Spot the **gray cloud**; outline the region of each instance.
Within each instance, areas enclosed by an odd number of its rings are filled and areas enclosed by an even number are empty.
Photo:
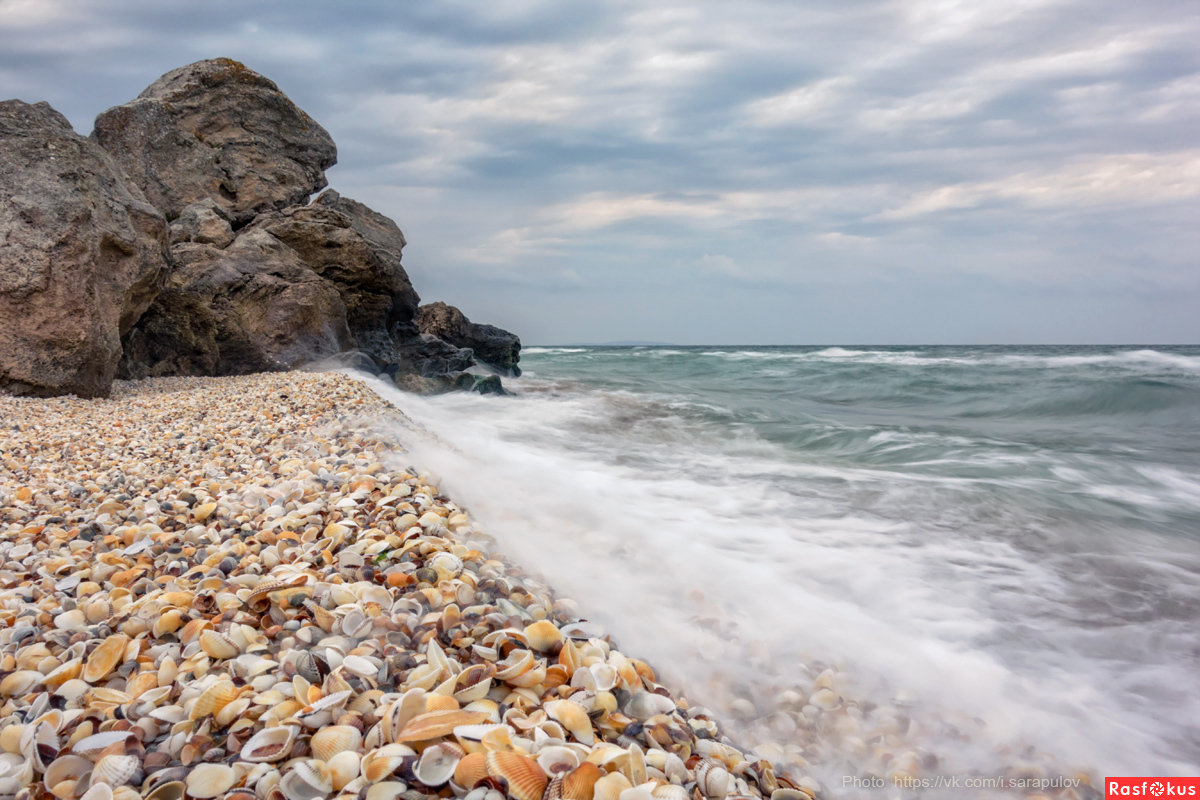
[[[644,338],[685,342],[1199,341],[1200,171],[1200,12],[1193,2],[1080,0],[808,2],[424,3],[213,2],[198,6],[111,0],[0,0],[0,95],[49,100],[86,133],[97,112],[128,99],[164,71],[199,58],[228,55],[269,76],[333,133],[341,156],[330,183],[398,219],[411,241],[405,260],[423,297],[457,302],[472,316],[512,327],[531,342]]]

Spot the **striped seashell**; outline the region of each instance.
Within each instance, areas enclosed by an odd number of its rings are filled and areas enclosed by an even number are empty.
[[[334,725],[322,728],[312,735],[309,745],[315,757],[327,762],[340,752],[358,750],[362,743],[362,732],[350,725]]]
[[[508,785],[508,794],[515,800],[541,800],[547,784],[547,777],[534,759],[513,751],[494,750],[487,753],[486,758],[487,769],[491,776],[504,779]]]
[[[240,752],[241,760],[258,763],[278,761],[288,757],[292,749],[298,729],[294,726],[280,726],[262,729],[245,742]]]
[[[108,675],[121,662],[130,639],[122,634],[114,634],[106,639],[89,655],[80,676],[89,683],[96,683]]]
[[[593,800],[594,784],[601,778],[604,773],[596,764],[586,761],[562,777],[563,782],[561,790],[564,800]]]
[[[217,763],[203,763],[192,768],[185,779],[185,783],[188,795],[199,800],[206,800],[222,795],[232,787],[236,781],[236,772],[230,765]]]
[[[92,770],[91,780],[93,784],[102,783],[115,787],[138,782],[141,772],[141,763],[138,757],[131,755],[107,755],[98,760]]]
[[[489,775],[486,760],[486,754],[482,751],[469,753],[461,758],[455,768],[453,782],[463,789],[471,789],[481,780]]]
[[[193,704],[189,714],[189,720],[194,721],[202,719],[207,716],[215,715],[229,703],[238,698],[240,691],[231,681],[222,680],[211,686],[202,693]]]
[[[221,660],[234,658],[241,654],[241,650],[237,644],[232,638],[214,630],[203,630],[199,636],[199,642],[202,650],[211,658]]]
[[[425,741],[451,735],[456,727],[481,723],[488,719],[486,712],[475,712],[460,710],[438,710],[419,714],[411,719],[395,737],[394,741],[401,743]]]

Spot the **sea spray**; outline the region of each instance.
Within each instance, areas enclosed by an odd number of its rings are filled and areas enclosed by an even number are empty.
[[[990,773],[1019,768],[1183,772],[1197,764],[1194,731],[1195,635],[1184,623],[1196,608],[1197,547],[1181,527],[1197,510],[1186,429],[1150,463],[1129,456],[1130,432],[1094,411],[1089,434],[1066,423],[1050,429],[1019,411],[1081,389],[1080,375],[1047,376],[1047,370],[1104,371],[1094,382],[1154,380],[1170,393],[1195,391],[1192,354],[1037,353],[904,351],[902,359],[953,359],[968,363],[893,364],[887,351],[872,355],[790,350],[624,351],[579,350],[526,355],[533,377],[514,382],[519,398],[398,396],[377,382],[424,430],[400,432],[415,463],[435,469],[516,561],[541,573],[630,651],[647,657],[689,696],[731,718],[744,741],[813,762],[828,784],[872,761],[871,726],[904,727],[895,756],[914,754],[916,770],[970,769]],[[1195,411],[1158,401],[1139,413],[1144,441]],[[834,682],[841,706],[826,716],[811,705],[818,681]],[[1147,601],[1135,619],[1127,603],[1140,591]],[[853,384],[837,372],[857,359]],[[1151,580],[1161,581],[1161,593],[1144,592]]]

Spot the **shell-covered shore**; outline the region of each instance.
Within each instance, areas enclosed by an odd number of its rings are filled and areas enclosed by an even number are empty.
[[[794,782],[725,740],[715,719],[658,683],[653,666],[619,651],[574,605],[506,563],[466,513],[371,431],[374,419],[402,412],[342,374],[294,372],[231,378],[169,378],[117,384],[111,400],[0,398],[0,794],[19,798],[295,800],[467,797],[471,800],[720,800],[731,796],[800,800],[817,795],[817,784],[803,777]]]

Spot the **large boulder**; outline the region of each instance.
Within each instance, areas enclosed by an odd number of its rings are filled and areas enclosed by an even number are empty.
[[[440,301],[418,307],[417,323],[421,333],[430,334],[459,347],[472,349],[477,359],[503,374],[517,376],[521,374],[518,366],[520,346],[520,341],[517,335],[492,325],[473,323],[458,309]]]
[[[166,288],[124,339],[125,354],[120,366],[121,377],[134,378],[163,375],[227,375],[286,369],[354,347],[354,341],[346,322],[346,308],[335,285],[313,272],[295,251],[259,227],[242,231],[228,247],[193,241],[178,243],[171,249],[175,265]]]
[[[167,226],[164,217],[122,173],[97,144],[75,133],[66,119],[45,102],[34,105],[12,100],[0,103],[0,389],[14,393],[43,396],[71,393],[86,397],[107,396],[121,353],[120,338],[142,315],[161,288],[168,271],[166,258]]]
[[[273,82],[231,59],[221,58],[197,62],[165,74],[133,100],[104,112],[97,118],[92,137],[110,153],[151,202],[173,220],[188,206],[205,199],[215,202],[238,227],[261,212],[306,202],[309,196],[326,185],[324,171],[336,163],[336,147],[326,131],[285,96]]]

